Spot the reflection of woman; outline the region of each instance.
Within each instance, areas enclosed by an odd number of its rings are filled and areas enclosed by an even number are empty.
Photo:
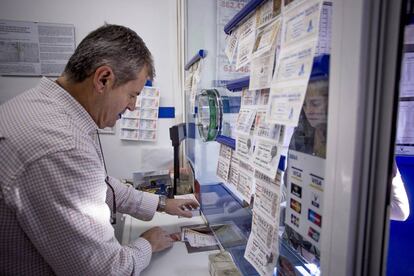
[[[289,148],[295,150],[305,153],[315,155],[322,158],[326,158],[326,143],[327,121],[328,97],[328,80],[317,80],[309,83],[298,125],[295,129]]]
[[[289,149],[317,156],[322,158],[326,158],[326,143],[327,121],[328,95],[328,79],[325,80],[311,81],[308,85],[302,110],[300,116],[298,125],[294,130],[290,144]],[[320,250],[313,245],[292,228],[288,225],[285,225],[285,231],[283,237],[297,252],[309,262],[319,264]],[[286,186],[288,173],[285,173],[284,184],[282,194],[282,200],[286,200],[288,191]]]

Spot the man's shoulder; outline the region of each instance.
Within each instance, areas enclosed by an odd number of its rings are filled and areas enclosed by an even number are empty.
[[[5,139],[4,143],[8,146],[13,148],[22,160],[26,161],[36,159],[48,153],[69,150],[76,146],[74,139],[75,134],[72,119],[65,111],[63,107],[52,98],[42,96],[41,92],[31,89],[0,106],[0,116],[2,119],[0,122],[0,132]]]

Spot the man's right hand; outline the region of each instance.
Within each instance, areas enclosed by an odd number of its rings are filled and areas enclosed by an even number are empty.
[[[174,241],[175,241],[166,231],[159,227],[154,227],[144,232],[141,236],[141,237],[145,239],[151,244],[152,248],[152,252],[158,252],[166,249],[172,246]]]

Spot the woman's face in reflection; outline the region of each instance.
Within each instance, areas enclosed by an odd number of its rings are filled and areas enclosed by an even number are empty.
[[[316,91],[316,89],[309,89],[307,92],[304,103],[303,108],[305,115],[311,126],[315,128],[319,126],[326,125],[327,123],[327,114],[328,100],[327,93],[323,91]]]

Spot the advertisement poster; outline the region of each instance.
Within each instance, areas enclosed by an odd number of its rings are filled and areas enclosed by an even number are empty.
[[[320,249],[321,233],[323,222],[322,212],[323,208],[323,193],[325,185],[325,159],[300,152],[290,150],[288,155],[287,182],[287,195],[285,223],[298,233],[317,248]]]

